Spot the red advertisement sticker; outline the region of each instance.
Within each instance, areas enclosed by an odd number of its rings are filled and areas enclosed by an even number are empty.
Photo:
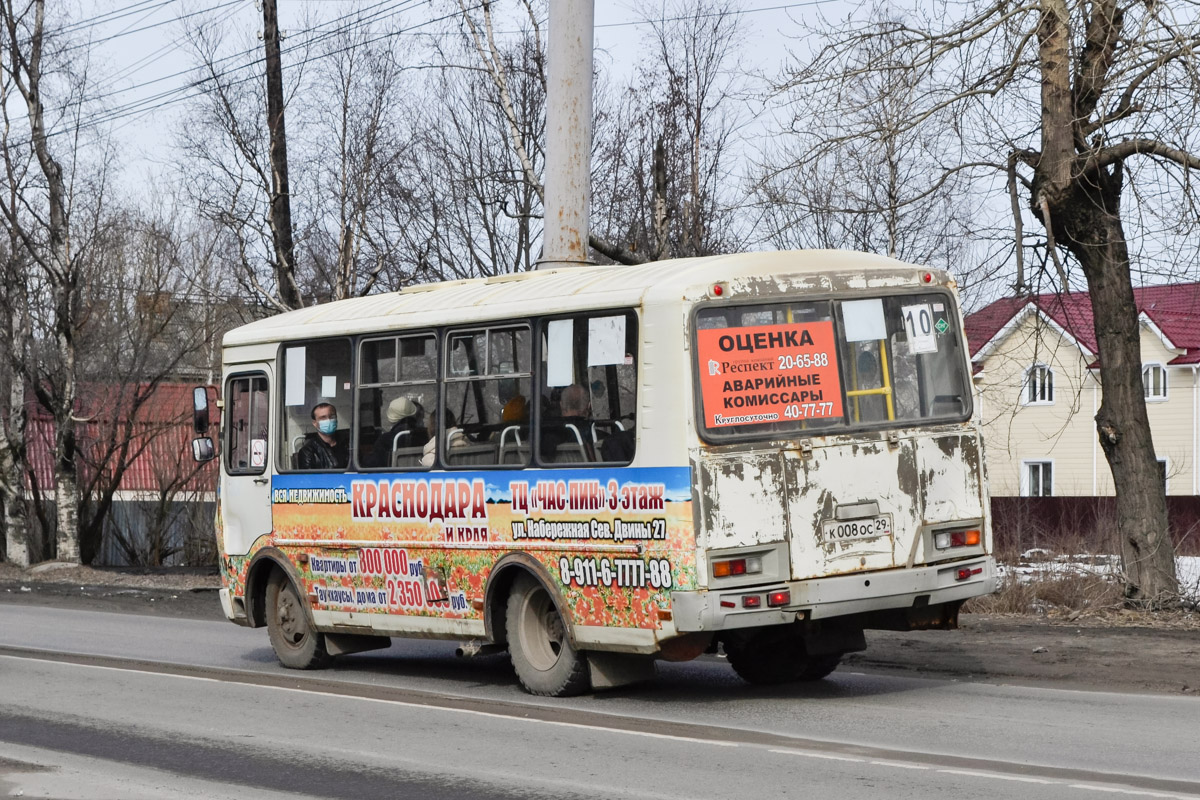
[[[791,420],[840,418],[843,414],[833,321],[703,330],[698,331],[698,352],[705,426],[711,428]]]

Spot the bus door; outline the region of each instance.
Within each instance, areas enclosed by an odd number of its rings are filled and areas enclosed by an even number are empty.
[[[225,387],[225,414],[221,506],[226,552],[230,554],[245,554],[258,537],[270,533],[272,528],[271,482],[273,449],[270,445],[270,393],[271,371],[269,364],[261,363],[241,366],[227,377]]]

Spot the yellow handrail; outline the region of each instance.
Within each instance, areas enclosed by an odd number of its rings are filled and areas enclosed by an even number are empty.
[[[858,397],[884,395],[889,422],[895,419],[892,388],[890,384],[890,373],[886,350],[886,344],[884,340],[878,340],[882,382],[882,387],[870,389],[858,389],[857,369],[852,369],[852,384],[855,388],[846,392],[846,396],[854,399],[854,422],[861,421],[860,409]]]

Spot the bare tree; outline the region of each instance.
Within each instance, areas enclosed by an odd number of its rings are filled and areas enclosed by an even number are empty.
[[[1181,19],[1165,4],[1126,4],[1105,0],[1070,5],[1063,0],[1040,0],[1022,5],[1006,3],[941,4],[923,18],[912,15],[873,23],[852,21],[830,33],[815,55],[789,76],[786,87],[822,99],[827,109],[839,85],[875,71],[875,63],[862,64],[855,56],[868,41],[882,46],[882,69],[895,70],[908,59],[908,69],[929,70],[939,81],[926,87],[901,130],[915,130],[949,112],[963,147],[946,155],[945,176],[968,169],[998,177],[992,185],[1005,186],[1010,176],[1032,218],[1045,230],[1050,253],[1065,250],[1063,281],[1070,265],[1079,267],[1087,281],[1099,350],[1103,400],[1096,417],[1098,438],[1113,473],[1129,603],[1154,605],[1171,602],[1179,593],[1167,524],[1166,505],[1143,398],[1138,316],[1132,293],[1131,261],[1122,200],[1162,193],[1154,187],[1173,184],[1179,204],[1172,209],[1182,219],[1195,220],[1193,170],[1199,169],[1194,104],[1200,85],[1195,52],[1200,40],[1200,23],[1191,7]]]
[[[740,119],[739,109],[744,88],[739,55],[744,40],[734,1],[712,0],[690,3],[673,1],[654,6],[645,4],[640,10],[649,25],[645,53],[628,85],[609,88],[597,126],[594,174],[598,229],[608,238],[622,242],[649,259],[698,256],[743,249],[746,237],[739,230],[737,209],[743,205],[742,180],[733,172]]]
[[[453,279],[534,269],[541,247],[542,187],[540,180],[545,107],[544,54],[533,30],[503,46],[478,27],[490,25],[489,15],[482,20],[470,20],[466,31],[437,49],[434,58],[445,66],[429,75],[423,92],[439,100],[422,109],[412,108],[407,129],[413,147],[393,175],[388,188],[387,206],[396,218],[410,220],[404,230],[414,272],[436,279]],[[480,55],[475,43],[485,48],[486,68],[472,65]],[[482,38],[471,38],[472,29]]]
[[[498,44],[491,2],[472,7],[461,0],[456,0],[460,13],[462,42],[467,50],[473,53],[488,80],[478,86],[502,122],[505,140],[519,169],[511,175],[526,185],[517,193],[520,203],[512,210],[521,218],[541,218],[544,199],[542,163],[545,93],[545,45],[539,20],[543,18],[540,5],[531,0],[520,0],[525,22],[522,41],[515,50],[519,58]],[[620,263],[630,264],[645,263],[647,256],[593,231],[589,235],[589,245],[605,257]],[[514,68],[520,66],[520,92],[514,92]],[[442,58],[444,63],[468,69],[465,62]],[[529,242],[540,241],[540,229],[532,233]]]
[[[78,413],[81,420],[77,461],[81,485],[79,524],[82,559],[89,563],[99,548],[106,522],[128,470],[163,436],[177,436],[186,408],[164,415],[157,397],[162,383],[182,377],[180,368],[193,362],[193,356],[208,344],[195,332],[186,312],[191,306],[180,266],[181,245],[169,223],[130,212],[115,215],[97,252],[97,264],[84,296],[88,320],[79,337],[79,351],[83,358],[80,379],[89,392],[80,399]]]
[[[6,356],[0,363],[0,387],[4,389],[0,414],[0,511],[5,534],[5,557],[11,562],[25,567],[30,564],[28,515],[25,487],[27,409],[24,365],[31,349],[31,328],[28,296],[30,267],[15,227],[5,224],[6,237],[0,248],[0,298],[7,322],[0,328],[0,349]],[[6,71],[0,71],[0,111],[3,126],[0,130],[0,154],[4,159],[5,191],[0,201],[6,206],[3,215],[6,220],[21,216],[21,191],[29,165],[27,151],[11,146],[13,133],[9,113],[9,98],[14,90],[11,75]]]
[[[966,176],[947,168],[947,153],[956,158],[962,149],[951,113],[942,109],[919,127],[911,125],[930,86],[941,80],[931,65],[922,63],[920,48],[897,37],[862,38],[844,55],[848,73],[827,98],[808,91],[813,85],[801,83],[789,120],[789,131],[769,148],[756,182],[756,195],[768,241],[780,248],[843,248],[882,253],[909,261],[950,268],[962,275],[973,225]],[[837,113],[813,113],[812,104],[819,99]]]
[[[104,202],[107,185],[104,163],[88,178],[75,158],[66,164],[53,151],[47,119],[46,1],[34,0],[21,8],[11,0],[1,0],[0,15],[4,43],[0,67],[25,107],[29,137],[23,143],[6,136],[5,149],[31,149],[37,170],[21,175],[18,203],[2,205],[6,230],[20,253],[38,273],[49,296],[43,310],[44,330],[50,345],[41,357],[22,361],[26,384],[55,418],[54,481],[58,559],[79,562],[80,554],[78,535],[79,487],[75,470],[76,439],[77,339],[82,320],[81,292],[85,284],[84,271],[89,248],[96,238],[99,217],[94,212]],[[64,140],[70,156],[77,156],[80,143],[78,114],[86,78],[86,57],[79,71],[65,70],[60,80],[73,100],[64,107],[74,110],[74,137]],[[9,170],[22,161],[20,154],[4,158]],[[35,315],[40,304],[32,303]]]
[[[313,270],[311,291],[320,299],[341,299],[368,294],[381,283],[395,289],[409,281],[399,263],[400,227],[410,222],[403,218],[393,222],[384,210],[385,185],[402,159],[408,157],[411,146],[400,133],[399,110],[417,105],[404,97],[403,67],[396,54],[394,39],[382,36],[375,26],[352,19],[319,44],[308,93],[312,100],[303,111],[311,118],[310,135],[302,145],[313,196],[307,205],[313,217],[306,238],[306,254]]]
[[[271,137],[267,119],[265,74],[254,58],[240,70],[228,65],[239,54],[227,54],[225,32],[214,24],[204,24],[189,32],[193,49],[199,64],[197,81],[205,90],[193,106],[187,122],[178,131],[180,183],[187,190],[200,217],[226,231],[234,246],[236,273],[241,291],[274,311],[286,311],[305,301],[299,288],[304,278],[293,256],[279,251],[291,236],[277,235],[278,216],[273,214],[272,199],[276,194],[271,158]],[[294,209],[299,181],[289,180],[289,203]],[[294,92],[305,76],[300,72],[289,75],[289,88]],[[304,133],[292,119],[292,141]],[[249,47],[241,56],[257,50]]]

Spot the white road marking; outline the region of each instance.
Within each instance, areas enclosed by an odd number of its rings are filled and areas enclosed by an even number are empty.
[[[1195,795],[1187,795],[1172,793],[1165,793],[1146,790],[1137,790],[1118,787],[1083,784],[1070,784],[1069,788],[1084,790],[1139,796],[1162,798],[1168,798],[1171,800],[1183,800],[1196,797]]]
[[[400,707],[443,711],[502,720],[614,733],[698,744],[706,744],[723,747],[740,747],[741,743],[725,740],[707,739],[625,729],[608,726],[539,719],[520,716],[438,705],[369,697],[294,687],[285,687],[233,679],[222,679],[124,668],[29,657],[4,655],[0,654],[0,658],[15,659],[83,668],[128,673],[132,672],[186,680],[241,686],[325,697],[341,700],[354,700]]]
[[[772,749],[768,752],[774,753],[799,756],[822,759],[848,762],[865,763],[867,760],[863,758],[848,757],[803,750],[789,749]]]
[[[608,726],[547,720],[431,704],[427,704],[292,687],[285,687],[242,680],[213,678],[91,664],[83,664],[67,661],[0,654],[0,658],[124,673],[139,673],[171,678],[222,684],[230,684],[293,693],[327,697],[339,700],[356,700],[399,707],[438,710],[495,719],[636,736],[696,744],[705,744],[723,747],[741,747],[742,743],[727,740],[707,739],[624,729]],[[1022,782],[1117,794],[1161,798],[1169,800],[1200,800],[1200,795],[1169,793],[1133,789],[1108,785],[1074,784],[1055,780],[988,772],[939,768],[938,773],[1001,780]],[[928,770],[931,766],[895,761],[878,761],[857,757],[844,756],[799,749],[769,749],[771,753],[909,769]]]
[[[985,778],[1050,785],[1058,785],[1062,782],[1057,781],[1024,776],[1010,775],[999,773],[968,770],[938,769],[939,773],[951,774]]]

